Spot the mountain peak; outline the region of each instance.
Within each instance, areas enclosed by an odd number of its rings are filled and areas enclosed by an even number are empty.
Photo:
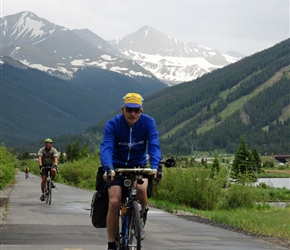
[[[51,23],[45,19],[39,17],[32,12],[28,11],[24,11],[13,15],[6,16],[1,18],[1,22],[0,26],[2,30],[2,35],[10,38],[9,40],[10,44],[16,44],[14,45],[23,44],[33,44],[47,38],[55,31],[57,26]],[[9,45],[8,44],[3,44],[3,48]],[[5,42],[3,38],[4,43]]]
[[[148,77],[155,76],[160,80],[169,84],[174,84],[192,80],[215,69],[220,68],[236,60],[233,56],[222,54],[215,50],[204,46],[193,43],[184,43],[167,35],[148,25],[143,26],[135,32],[128,35],[120,39],[111,41],[106,41],[94,33],[87,29],[77,30],[70,30],[64,27],[56,25],[44,19],[29,11],[24,11],[13,15],[7,16],[0,19],[0,25],[2,32],[2,43],[0,46],[3,55],[11,57],[31,67],[39,69],[66,79],[72,77],[75,71],[81,67],[95,67],[113,71],[126,75],[133,76],[140,75]],[[134,64],[130,61],[133,60]]]

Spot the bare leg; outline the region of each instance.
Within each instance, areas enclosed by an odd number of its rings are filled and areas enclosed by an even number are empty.
[[[53,182],[56,176],[56,169],[55,168],[51,168],[51,179]]]
[[[122,195],[122,190],[120,186],[112,186],[108,189],[109,199],[109,206],[106,221],[107,232],[108,238],[108,242],[115,242],[117,234],[118,234],[118,221],[119,217],[118,216],[118,212],[120,208],[121,197]]]
[[[44,191],[46,183],[47,177],[44,175],[42,175],[41,188],[42,193],[44,193]]]
[[[148,183],[148,179],[143,179],[144,183],[141,185],[137,184],[137,193],[136,197],[139,201],[142,207],[142,215],[143,213],[144,212],[147,205],[148,198],[147,197],[147,191]]]

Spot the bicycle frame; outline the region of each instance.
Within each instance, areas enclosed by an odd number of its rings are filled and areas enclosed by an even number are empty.
[[[51,170],[52,166],[47,166],[43,168],[48,170],[47,173],[47,177],[45,191],[44,189],[46,204],[47,204],[51,205],[52,193],[51,175]]]
[[[119,233],[117,237],[117,242],[120,250],[127,250],[132,249],[141,250],[141,228],[140,226],[141,222],[140,213],[142,209],[141,205],[138,200],[136,200],[137,189],[137,185],[142,183],[142,178],[151,178],[157,171],[147,168],[120,168],[115,170],[117,174],[118,174],[116,178],[122,178],[124,181],[124,185],[126,189],[125,194],[122,200],[119,213]]]
[[[152,175],[156,175],[156,181],[159,182],[162,178],[162,165],[168,168],[175,166],[175,161],[172,159],[168,159],[168,160],[160,162],[157,171],[156,169],[146,168],[138,166],[133,168],[115,168],[116,178],[123,178],[124,182],[124,186],[127,188],[125,194],[122,198],[119,213],[119,231],[116,237],[117,249],[120,250],[141,250],[141,222],[140,213],[142,209],[141,205],[136,198],[137,192],[137,184],[143,184],[143,178],[152,178]],[[110,168],[107,165],[107,177],[109,177]],[[146,219],[143,214],[143,220],[145,225]]]

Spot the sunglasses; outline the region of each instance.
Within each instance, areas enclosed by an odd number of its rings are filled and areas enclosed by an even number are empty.
[[[126,107],[125,110],[127,113],[132,113],[133,112],[137,114],[140,114],[142,110],[139,108],[132,108]]]

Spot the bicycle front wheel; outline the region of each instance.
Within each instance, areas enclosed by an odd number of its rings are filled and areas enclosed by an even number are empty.
[[[52,197],[51,192],[52,188],[51,185],[51,181],[47,181],[47,187],[46,200],[46,204],[49,204],[50,206],[51,202],[51,195]]]
[[[140,217],[140,212],[139,205],[137,201],[133,201],[131,207],[131,213],[129,225],[129,242],[128,249],[133,250],[141,250],[141,231],[140,222],[141,224]]]

